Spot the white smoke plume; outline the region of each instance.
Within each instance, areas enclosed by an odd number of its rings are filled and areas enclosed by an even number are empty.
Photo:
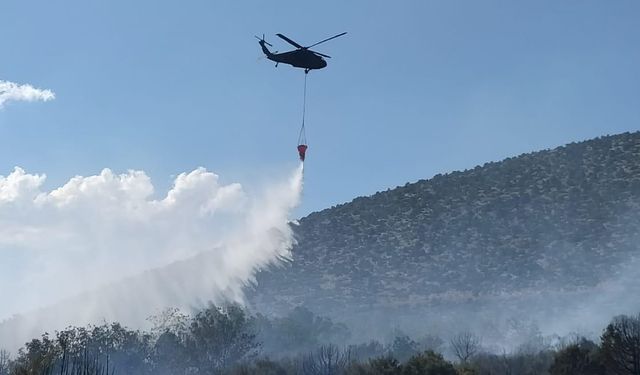
[[[49,191],[41,190],[46,176],[27,173],[18,167],[6,177],[0,176],[0,326],[0,346],[14,348],[25,340],[39,335],[43,329],[51,330],[103,320],[118,320],[131,325],[139,325],[149,316],[166,307],[188,308],[209,301],[243,301],[243,287],[252,281],[256,271],[289,257],[294,240],[288,216],[299,201],[302,187],[302,165],[285,182],[264,188],[261,195],[249,196],[240,184],[221,184],[217,175],[202,168],[178,176],[169,192],[162,199],[154,199],[154,188],[148,176],[142,171],[131,171],[119,175],[106,168],[99,175],[73,178],[59,188]],[[15,313],[20,317],[1,322]]]
[[[0,80],[0,108],[2,108],[5,103],[11,101],[47,101],[55,99],[55,94],[51,90],[45,89],[39,89],[27,84],[22,84],[22,85],[8,81]]]

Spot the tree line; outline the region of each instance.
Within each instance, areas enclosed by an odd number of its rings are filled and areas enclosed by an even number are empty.
[[[131,330],[118,323],[108,323],[83,327],[72,327],[28,341],[15,355],[0,349],[0,375],[144,375],[148,374],[171,375],[213,374],[218,375],[377,375],[520,375],[538,374],[561,375],[598,375],[621,374],[640,375],[640,314],[633,316],[621,315],[613,318],[603,331],[597,343],[582,337],[576,337],[559,345],[499,354],[485,350],[480,337],[471,332],[461,332],[445,342],[437,336],[427,335],[416,340],[400,333],[384,344],[376,341],[348,345],[349,331],[346,326],[315,314],[305,308],[297,308],[286,316],[274,318],[250,313],[236,305],[220,307],[211,305],[193,315],[187,315],[174,308],[150,318],[153,327],[150,331]]]

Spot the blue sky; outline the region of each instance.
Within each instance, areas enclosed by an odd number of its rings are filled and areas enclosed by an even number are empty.
[[[248,187],[287,173],[298,163],[295,149],[301,114],[303,74],[300,70],[263,60],[255,36],[264,33],[277,51],[290,49],[273,34],[282,33],[305,45],[344,31],[349,33],[316,49],[333,57],[325,70],[310,72],[308,86],[307,135],[309,146],[303,203],[296,215],[301,215],[416,180],[527,152],[603,135],[637,130],[640,126],[640,2],[634,1],[399,1],[298,1],[276,2],[214,1],[46,1],[8,0],[0,3],[0,32],[3,36],[0,79],[53,90],[57,99],[47,102],[6,104],[0,111],[0,175],[8,175],[17,164],[31,173],[47,173],[47,186],[53,189],[75,175],[93,175],[106,166],[121,174],[130,168],[144,170],[164,194],[177,174],[202,166],[219,174],[225,183],[238,181]]]

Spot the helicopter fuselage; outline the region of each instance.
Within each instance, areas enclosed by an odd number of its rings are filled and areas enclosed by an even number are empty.
[[[299,68],[303,68],[306,70],[321,69],[327,66],[327,63],[323,57],[315,54],[314,52],[305,49],[301,49],[280,53],[273,53],[267,49],[263,42],[259,42],[263,51],[268,59],[278,63],[288,64]]]

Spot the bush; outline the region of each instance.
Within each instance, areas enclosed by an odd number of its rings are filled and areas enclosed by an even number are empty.
[[[403,365],[402,371],[402,375],[458,375],[453,365],[444,359],[442,355],[431,351],[425,351],[425,352],[414,356],[409,359],[406,364]]]

